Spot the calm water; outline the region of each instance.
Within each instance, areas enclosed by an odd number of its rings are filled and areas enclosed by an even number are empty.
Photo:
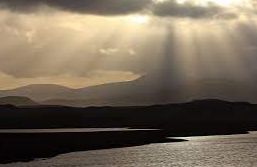
[[[167,166],[174,167],[222,167],[220,166],[229,167],[257,167],[257,132],[252,132],[248,134],[225,136],[192,137],[184,138],[190,141],[185,142],[171,143],[163,143],[132,147],[101,150],[93,151],[77,152],[61,155],[45,160],[41,159],[26,163],[14,163],[0,166],[13,167],[88,167],[86,166],[95,167],[163,167]]]

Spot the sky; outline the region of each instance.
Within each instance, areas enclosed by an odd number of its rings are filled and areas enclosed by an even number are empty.
[[[176,80],[186,81],[207,78],[237,80],[247,82],[256,82],[257,70],[257,0],[252,0],[0,0],[0,89],[10,89],[31,84],[57,84],[73,88],[77,88],[108,83],[130,81],[146,76],[152,77],[160,75]]]

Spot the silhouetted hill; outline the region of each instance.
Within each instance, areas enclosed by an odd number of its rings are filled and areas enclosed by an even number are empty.
[[[6,97],[1,97],[0,100],[0,105],[6,105],[10,104],[8,105],[21,106],[34,106],[39,104],[26,97],[14,96],[8,96]]]
[[[46,84],[33,84],[35,85],[30,85],[14,89],[10,90],[1,90],[0,92],[0,96],[4,97],[5,96],[21,96],[30,98],[36,101],[40,101],[54,98],[59,97],[64,97],[70,94],[72,94],[72,89],[62,86],[58,85]]]

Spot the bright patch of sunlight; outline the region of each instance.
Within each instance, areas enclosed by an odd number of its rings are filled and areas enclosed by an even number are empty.
[[[133,15],[129,17],[129,21],[132,23],[137,24],[145,24],[149,22],[149,16],[141,15]]]

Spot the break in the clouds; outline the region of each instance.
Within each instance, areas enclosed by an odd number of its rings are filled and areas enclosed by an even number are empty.
[[[34,12],[39,10],[43,7],[49,7],[54,8],[60,10],[68,11],[78,13],[100,15],[122,15],[139,13],[143,13],[157,16],[162,17],[173,17],[206,18],[211,18],[215,17],[229,19],[238,17],[242,13],[249,13],[250,9],[253,14],[255,11],[255,1],[249,0],[244,1],[236,0],[232,1],[210,0],[203,1],[197,0],[75,0],[77,1],[69,0],[0,0],[0,4],[2,8],[7,8],[14,11],[23,12]]]
[[[60,85],[72,88],[82,88],[87,86],[91,86],[104,84],[116,82],[121,82],[134,80],[140,77],[140,75],[135,74],[131,72],[121,71],[104,71],[98,70],[100,71],[91,71],[89,75],[87,77],[83,77],[74,75],[63,74],[52,76],[45,76],[43,77],[39,76],[31,78],[16,78],[13,76],[5,74],[0,72],[0,79],[1,83],[0,86],[0,90],[3,89],[11,89],[23,86],[34,84],[53,84]]]

